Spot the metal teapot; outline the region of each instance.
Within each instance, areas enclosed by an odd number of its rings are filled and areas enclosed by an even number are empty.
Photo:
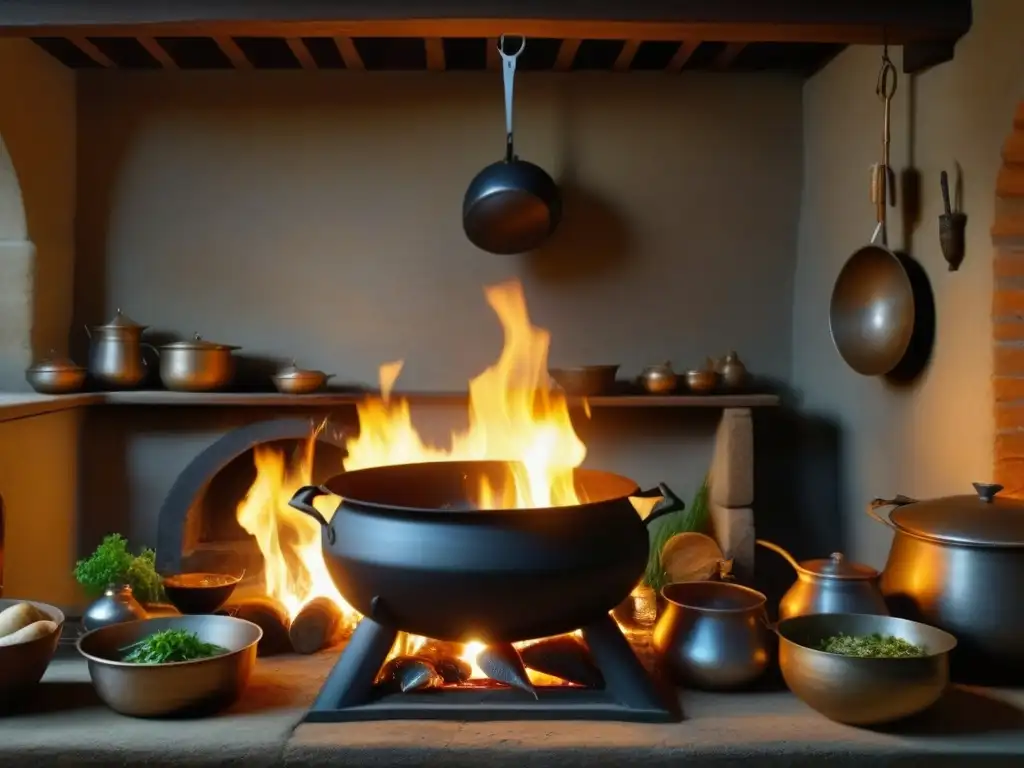
[[[778,617],[779,621],[795,616],[826,613],[848,613],[890,615],[879,585],[879,572],[866,565],[848,562],[840,552],[832,553],[829,558],[798,562],[784,549],[766,540],[758,539],[755,543],[777,553],[789,563],[797,573],[797,580],[780,600]]]
[[[114,389],[128,389],[136,387],[146,378],[147,370],[142,351],[144,344],[140,338],[147,327],[136,323],[118,309],[114,317],[105,324],[85,328],[90,340],[88,371],[91,378],[103,388]]]

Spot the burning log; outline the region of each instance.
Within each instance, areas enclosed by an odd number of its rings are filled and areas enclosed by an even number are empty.
[[[342,612],[335,602],[325,597],[318,597],[303,606],[299,613],[292,622],[288,633],[292,648],[297,652],[303,654],[311,654],[340,642],[346,636],[346,628]]]
[[[262,629],[264,634],[257,647],[258,655],[265,656],[288,652],[293,647],[289,635],[290,620],[283,606],[276,600],[266,597],[249,598],[231,607],[235,617],[255,623]]]
[[[602,688],[604,683],[601,673],[591,659],[588,651],[584,644],[571,634],[545,639],[520,649],[520,655],[525,666],[538,672],[589,688]]]
[[[480,669],[491,679],[520,689],[529,693],[536,699],[538,698],[536,690],[530,681],[519,652],[508,642],[489,645],[481,651],[476,661]]]

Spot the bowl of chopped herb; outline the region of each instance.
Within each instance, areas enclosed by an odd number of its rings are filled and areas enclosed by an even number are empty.
[[[256,661],[257,644],[263,632],[255,623],[227,616],[194,615],[159,618],[127,622],[103,627],[82,635],[76,643],[78,651],[87,660],[90,677],[99,697],[112,709],[122,714],[139,717],[181,717],[211,714],[230,706],[244,691]]]
[[[812,614],[788,618],[778,624],[780,669],[787,686],[802,701],[829,719],[851,725],[868,726],[892,722],[920,712],[934,704],[947,688],[949,680],[949,653],[956,647],[956,639],[944,631],[918,622],[887,616],[860,614]]]

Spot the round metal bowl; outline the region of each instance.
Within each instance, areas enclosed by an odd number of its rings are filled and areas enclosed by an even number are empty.
[[[248,621],[226,616],[184,616],[152,619],[115,624],[89,632],[79,638],[75,647],[87,659],[90,677],[97,693],[104,703],[121,714],[138,717],[179,717],[212,714],[234,703],[245,689],[256,661],[257,644],[263,633],[259,626]],[[124,648],[156,632],[169,629],[177,629],[195,632],[201,640],[225,647],[229,652],[223,655],[193,661],[162,664],[137,664],[120,661]]]
[[[0,612],[21,602],[28,602],[49,616],[58,626],[57,630],[50,635],[23,644],[0,647],[0,709],[6,709],[31,691],[41,680],[57,648],[65,619],[64,615],[58,608],[41,602],[10,599],[0,599]]]
[[[957,644],[952,635],[931,626],[895,617],[863,614],[811,614],[784,619],[777,627],[779,638],[779,663],[785,683],[799,699],[829,719],[846,724],[865,726],[891,722],[920,712],[932,705],[941,697],[949,682],[949,654]],[[861,636],[875,634],[896,636],[926,649],[927,656],[912,658],[861,658],[840,655],[816,650],[823,640],[839,634]]]
[[[241,580],[241,576],[202,572],[168,575],[162,579],[163,589],[168,601],[181,613],[187,615],[212,614],[224,605]]]

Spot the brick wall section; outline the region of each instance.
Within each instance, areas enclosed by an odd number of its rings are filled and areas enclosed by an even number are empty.
[[[1003,146],[1003,162],[997,181],[996,215],[992,230],[993,241],[996,248],[994,262],[994,290],[992,306],[994,355],[993,360],[996,439],[994,478],[1014,496],[1024,496],[1024,101],[1018,107],[1014,121],[1013,131]]]

